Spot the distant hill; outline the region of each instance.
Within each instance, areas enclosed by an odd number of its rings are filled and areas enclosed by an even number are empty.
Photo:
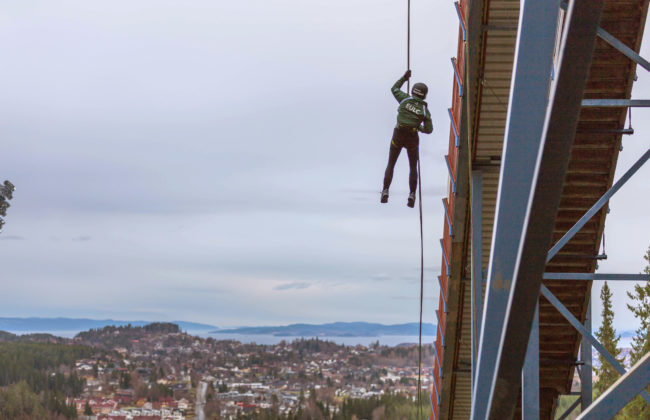
[[[80,332],[72,338],[67,338],[59,337],[46,333],[37,333],[15,334],[6,331],[0,330],[0,343],[25,343],[30,342],[64,344],[79,343],[90,346],[104,348],[109,350],[116,346],[126,347],[128,348],[132,340],[137,340],[147,336],[164,335],[173,335],[182,336],[181,340],[188,340],[189,334],[179,334],[181,331],[178,325],[173,323],[152,323],[142,326],[134,326],[130,325],[122,326],[106,326],[102,328],[92,329]]]
[[[137,326],[144,326],[154,321],[126,321],[109,319],[99,320],[80,318],[39,318],[35,317],[27,318],[16,318],[0,317],[0,330],[23,333],[36,332],[77,331],[102,328],[106,326],[124,326],[128,325]],[[212,330],[218,328],[212,325],[182,321],[171,321],[185,331]]]
[[[620,337],[623,338],[632,338],[636,336],[636,331],[632,330],[626,330],[620,332]]]
[[[35,333],[31,334],[17,335],[4,331],[0,330],[0,342],[31,342],[54,343],[67,343],[71,342],[71,340],[64,338],[54,336],[50,334],[42,333]]]
[[[74,341],[89,346],[102,348],[109,350],[117,347],[132,348],[133,343],[148,337],[153,337],[161,335],[166,336],[176,336],[177,341],[182,342],[186,340],[192,342],[191,335],[179,334],[181,331],[177,324],[169,323],[152,323],[144,326],[107,326],[100,329],[95,329],[78,333],[74,338]]]
[[[290,337],[299,336],[308,337],[317,336],[340,337],[368,337],[398,335],[402,335],[409,336],[418,335],[419,323],[413,323],[386,325],[374,323],[358,322],[337,322],[335,323],[321,324],[317,325],[313,324],[293,324],[285,326],[245,327],[212,331],[210,332],[219,334],[224,333],[239,334],[262,335],[285,336]],[[423,335],[435,335],[435,325],[431,323],[425,323],[423,326]]]

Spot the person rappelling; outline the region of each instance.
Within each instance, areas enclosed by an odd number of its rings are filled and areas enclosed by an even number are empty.
[[[381,195],[381,203],[388,203],[389,189],[392,180],[394,168],[402,148],[406,149],[410,165],[409,183],[410,193],[408,197],[407,206],[413,208],[415,203],[415,195],[418,180],[419,138],[418,131],[429,135],[433,130],[431,116],[425,100],[429,88],[423,83],[415,83],[411,91],[411,95],[401,90],[402,85],[411,77],[411,70],[407,70],[405,74],[392,86],[391,91],[395,98],[399,103],[397,118],[397,123],[394,129],[389,151],[388,165],[385,172],[383,188]]]

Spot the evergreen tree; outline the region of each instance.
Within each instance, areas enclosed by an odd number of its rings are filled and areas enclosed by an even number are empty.
[[[85,406],[84,411],[84,415],[90,416],[93,415],[92,409],[89,404],[87,400]]]
[[[627,304],[628,310],[629,308],[640,323],[640,327],[636,330],[636,336],[632,339],[631,363],[634,364],[644,356],[650,349],[650,282],[646,282],[646,284],[642,286],[637,283],[634,287],[634,293],[627,292],[628,297],[632,300],[633,304]],[[650,274],[650,246],[643,257],[648,263],[644,270],[644,274]]]
[[[601,343],[609,353],[613,355],[620,363],[623,359],[619,357],[621,350],[617,347],[621,336],[616,336],[616,332],[613,326],[614,313],[612,309],[612,301],[611,303],[612,294],[606,281],[600,294],[603,307],[602,314],[602,323],[596,335]],[[598,379],[594,385],[597,396],[601,394],[618,379],[619,375],[615,368],[601,355],[599,354],[600,367],[596,369]]]
[[[633,293],[627,292],[628,297],[632,300],[632,304],[627,304],[628,308],[639,321],[640,325],[636,330],[636,334],[631,344],[632,348],[630,355],[632,365],[639,361],[650,349],[650,282],[646,282],[643,286],[636,284]],[[638,396],[625,407],[625,414],[628,418],[641,419],[650,419],[650,407],[642,397]],[[644,256],[647,264],[644,270],[644,274],[650,274],[650,246]]]

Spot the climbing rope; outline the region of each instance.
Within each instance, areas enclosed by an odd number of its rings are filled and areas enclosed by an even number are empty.
[[[423,218],[422,201],[422,193],[420,167],[419,148],[418,146],[417,166],[418,176],[418,191],[420,235],[421,266],[420,275],[420,297],[419,320],[418,356],[418,368],[417,391],[417,406],[418,418],[422,418],[421,397],[421,378],[422,356],[422,329],[423,307],[424,272]],[[410,0],[407,0],[407,70],[410,70],[410,19],[411,15]],[[407,81],[407,93],[410,93],[410,78]]]
[[[421,405],[421,377],[422,355],[422,329],[423,307],[424,270],[423,222],[422,199],[422,193],[420,169],[419,148],[418,149],[418,191],[420,231],[421,271],[420,269],[420,297],[419,320],[419,330],[418,353],[418,387],[417,396],[418,412],[419,418],[422,418]]]
[[[410,70],[410,14],[411,16],[410,9],[410,0],[407,0],[407,70]],[[407,79],[407,93],[410,93],[410,79],[411,78]]]

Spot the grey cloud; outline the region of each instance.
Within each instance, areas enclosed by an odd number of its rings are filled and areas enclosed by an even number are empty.
[[[244,0],[235,2],[156,0],[100,2],[89,8],[84,0],[69,0],[63,5],[45,0],[4,3],[3,12],[8,18],[0,42],[4,76],[0,82],[0,134],[3,140],[0,168],[21,190],[11,207],[11,219],[2,234],[3,276],[14,279],[0,297],[4,311],[27,316],[65,314],[121,318],[149,298],[151,318],[163,307],[169,319],[207,320],[216,324],[256,324],[261,317],[276,322],[295,322],[297,314],[312,314],[304,321],[334,321],[330,317],[398,322],[406,319],[403,302],[390,300],[408,287],[417,293],[419,270],[417,214],[402,203],[380,207],[377,203],[397,106],[388,89],[403,70],[395,58],[404,52],[400,28],[384,24],[395,20],[395,6],[387,0],[355,2],[346,16],[340,15],[341,2],[322,2],[317,9],[299,1]],[[457,42],[457,21],[453,7],[439,12],[435,4],[424,2],[414,19],[414,39],[439,39],[413,50],[416,77],[429,83],[435,135],[421,137],[424,200],[428,237],[439,237],[443,216],[439,198],[445,193],[447,176],[443,157],[448,145],[450,71],[447,57],[455,55]],[[407,191],[408,165],[404,155],[397,164],[393,187],[395,195]],[[274,299],[262,302],[256,294],[236,288],[240,279],[253,286],[276,287]],[[426,256],[429,266],[440,263],[439,245],[431,239]],[[368,30],[359,32],[357,17],[362,14]],[[305,295],[296,303],[291,289]],[[394,280],[407,275],[413,282]]]
[[[0,240],[21,240],[19,241],[25,240],[25,237],[17,235],[2,235],[1,231],[0,234]]]
[[[287,283],[280,285],[274,287],[273,289],[278,291],[291,290],[295,290],[306,289],[312,286],[310,285],[312,284],[305,282],[293,282],[291,283]]]

